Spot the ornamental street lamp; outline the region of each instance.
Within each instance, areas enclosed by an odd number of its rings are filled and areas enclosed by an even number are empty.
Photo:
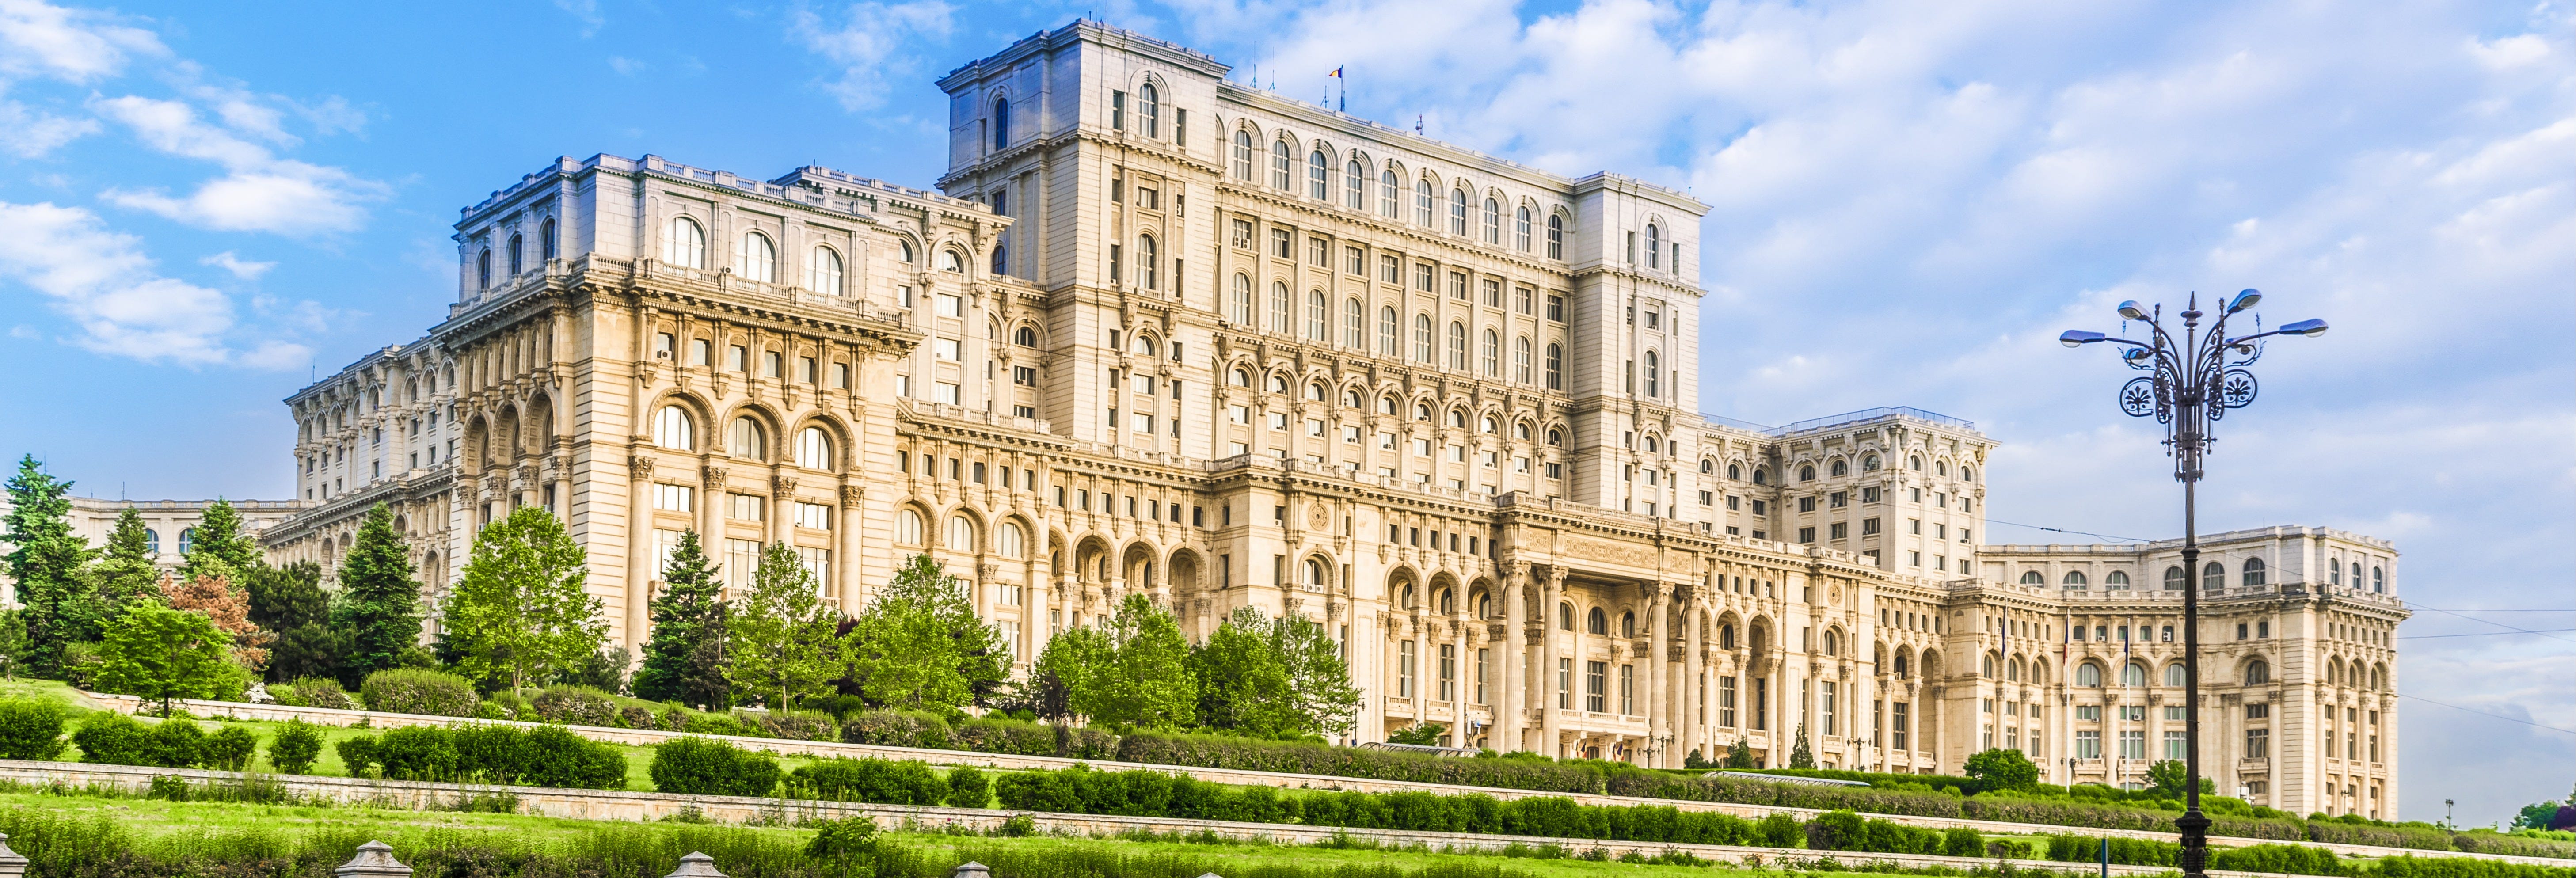
[[[2227,410],[2248,406],[2257,396],[2258,383],[2247,368],[2262,356],[2262,339],[2278,335],[2319,336],[2329,329],[2325,321],[2310,319],[2243,336],[2227,337],[2224,327],[2229,318],[2254,306],[2262,298],[2258,290],[2245,289],[2232,299],[2203,335],[2195,293],[2182,313],[2183,333],[2178,339],[2161,325],[2161,304],[2150,310],[2131,300],[2118,305],[2123,320],[2143,322],[2152,332],[2150,341],[2135,341],[2084,330],[2067,330],[2059,340],[2070,348],[2104,341],[2125,347],[2120,358],[2133,369],[2150,373],[2126,383],[2117,398],[2124,412],[2134,417],[2154,417],[2166,426],[2168,454],[2175,460],[2175,478],[2184,485],[2184,619],[2187,721],[2185,811],[2175,822],[2182,836],[2181,869],[2187,878],[2204,878],[2207,859],[2206,831],[2212,822],[2200,811],[2198,593],[2190,579],[2199,575],[2196,533],[2196,485],[2203,475],[2202,459],[2211,441],[2209,429]]]

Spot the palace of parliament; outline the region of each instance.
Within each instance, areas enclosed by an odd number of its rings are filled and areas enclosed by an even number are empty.
[[[1239,84],[1211,56],[1087,20],[1026,38],[937,80],[949,98],[948,172],[927,191],[814,165],[756,178],[645,156],[554,160],[460,213],[456,301],[424,337],[378,350],[292,395],[299,511],[262,531],[273,557],[335,564],[370,506],[393,506],[434,601],[452,585],[478,526],[525,504],[553,509],[584,547],[614,642],[640,646],[661,557],[693,528],[739,586],[766,542],[795,546],[838,606],[855,613],[903,557],[928,552],[964,582],[1024,668],[1053,633],[1096,621],[1127,593],[1151,594],[1202,637],[1240,605],[1313,618],[1340,640],[1365,699],[1352,739],[1437,723],[1451,744],[1670,765],[1748,745],[1762,764],[1782,765],[1801,732],[1822,767],[1951,774],[1982,748],[2020,748],[2055,782],[2141,783],[2150,762],[2182,756],[2181,595],[2204,588],[2204,769],[2223,791],[2289,811],[2395,818],[2397,553],[2388,541],[2321,527],[2279,526],[2207,536],[2203,570],[2182,569],[2179,544],[2001,545],[1984,542],[1991,441],[1967,421],[1910,408],[1875,409],[1770,428],[1699,413],[1699,225],[1707,206],[1683,193],[1609,172],[1566,178]]]

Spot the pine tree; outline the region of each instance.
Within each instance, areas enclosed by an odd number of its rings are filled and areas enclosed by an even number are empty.
[[[253,539],[243,532],[237,511],[228,501],[219,498],[209,506],[192,532],[189,550],[184,556],[179,574],[181,579],[192,581],[200,576],[215,575],[237,582],[250,569],[262,563],[262,554]]]
[[[586,553],[571,539],[559,520],[541,506],[524,506],[482,529],[456,588],[442,609],[447,635],[460,657],[459,668],[469,676],[488,681],[506,679],[514,689],[549,682],[587,659],[606,639],[601,600],[586,593]],[[380,649],[380,644],[358,646],[352,651]]]
[[[832,654],[839,625],[839,613],[819,600],[819,586],[793,550],[783,543],[774,543],[763,553],[750,589],[735,601],[727,617],[727,679],[742,695],[777,696],[770,706],[778,710],[792,710],[796,700],[825,694],[838,666]]]
[[[343,640],[331,623],[330,595],[320,586],[321,568],[316,562],[300,561],[281,566],[262,565],[250,574],[244,588],[249,598],[248,617],[272,636],[267,678],[271,682],[285,682],[308,677],[337,678]]]
[[[25,611],[21,609],[0,610],[0,675],[14,682],[15,676],[24,666],[24,659],[28,646]]]
[[[136,508],[130,506],[122,509],[108,538],[102,558],[95,568],[95,580],[99,598],[111,613],[126,602],[138,598],[159,599],[159,582],[161,578],[145,523]]]
[[[649,607],[653,626],[641,667],[635,673],[632,684],[637,698],[658,701],[677,701],[721,710],[731,704],[730,687],[722,671],[727,608],[722,598],[717,566],[706,556],[696,531],[684,530],[662,573],[663,587]]]
[[[388,507],[380,502],[368,512],[338,574],[341,596],[331,611],[333,636],[340,641],[335,662],[343,684],[355,688],[369,673],[401,666],[405,655],[418,648],[423,618],[423,603],[413,564]],[[478,537],[475,560],[482,558],[482,540]],[[573,568],[579,568],[579,550],[575,546]]]
[[[1724,761],[1724,767],[1732,769],[1751,769],[1759,767],[1754,758],[1748,735],[1740,734],[1729,750]]]
[[[84,572],[95,553],[85,538],[73,534],[68,518],[71,507],[68,495],[72,482],[52,478],[30,454],[22,457],[17,473],[5,483],[12,507],[0,524],[0,539],[12,547],[0,560],[15,581],[18,601],[27,610],[28,664],[41,672],[58,673],[63,649],[70,644],[97,640],[105,607],[100,604],[94,582],[85,579]]]
[[[1802,720],[1797,729],[1794,745],[1790,756],[1789,768],[1810,769],[1815,767],[1815,762],[1809,743],[1805,724]]]
[[[850,678],[858,683],[862,695],[871,702],[903,708],[944,712],[984,699],[1007,678],[1006,655],[998,632],[976,615],[963,586],[928,555],[913,555],[843,637],[841,650]]]

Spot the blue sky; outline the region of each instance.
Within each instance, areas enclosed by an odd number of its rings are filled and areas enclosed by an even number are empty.
[[[2576,787],[2575,736],[2576,711],[2576,579],[2576,118],[2568,3],[1726,3],[1457,0],[1027,4],[648,4],[601,0],[433,5],[152,3],[91,7],[0,0],[0,419],[0,451],[35,453],[90,495],[284,497],[292,429],[278,401],[319,370],[418,336],[451,298],[454,212],[558,155],[651,153],[764,178],[809,161],[924,187],[939,173],[944,104],[928,80],[964,61],[1085,13],[1204,50],[1292,96],[1320,99],[1328,69],[1349,69],[1351,111],[1563,173],[1609,169],[1688,189],[1714,206],[1704,232],[1703,398],[1709,412],[1769,423],[1895,403],[1971,418],[2000,442],[1990,506],[1997,541],[2073,540],[2008,522],[2148,538],[2178,531],[2175,490],[2149,424],[2119,417],[2111,392],[2128,374],[2103,351],[2068,352],[2050,341],[2064,327],[2116,328],[2110,304],[2263,287],[2268,321],[2326,317],[2334,332],[2272,349],[2258,406],[2225,421],[2203,504],[2205,528],[2318,523],[2396,539],[2414,619],[2403,640],[2403,812],[2438,819],[2446,797],[2474,824]]]

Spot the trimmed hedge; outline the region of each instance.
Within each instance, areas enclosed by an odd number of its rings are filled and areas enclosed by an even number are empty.
[[[529,700],[527,707],[545,722],[604,727],[618,727],[627,725],[616,701],[606,693],[593,687],[573,685],[559,685],[544,690]]]
[[[898,761],[869,758],[836,758],[818,761],[796,769],[789,777],[791,788],[800,794],[826,800],[908,805],[940,805],[949,796],[950,785],[924,763],[910,760]]]
[[[765,796],[779,784],[781,773],[775,759],[766,752],[746,751],[726,742],[696,737],[685,737],[657,745],[649,772],[657,790],[668,793],[749,796]]]
[[[773,711],[757,715],[760,736],[773,738],[825,742],[838,740],[838,727],[832,715],[818,711]]]
[[[288,774],[306,774],[322,752],[323,735],[317,727],[299,718],[291,718],[273,738],[268,747],[269,760],[272,770]]]
[[[1668,773],[1639,771],[1611,776],[1608,793],[1618,795],[1830,810],[1847,809],[1865,813],[1913,816],[1952,817],[2055,826],[2170,831],[2176,813],[2155,809],[2078,800],[1998,796],[1961,797],[1945,793],[1793,784],[1714,774],[1683,780]],[[2295,819],[2213,816],[2212,836],[2289,841],[2309,840],[2308,825]]]
[[[396,668],[372,673],[361,686],[361,694],[369,710],[385,712],[458,717],[473,717],[480,699],[473,688],[464,678],[451,674],[418,668]]]
[[[72,743],[81,748],[83,761],[88,763],[177,768],[197,768],[207,761],[207,737],[196,721],[182,716],[147,725],[131,717],[111,711],[98,711],[89,715],[72,737]]]
[[[272,696],[282,705],[336,709],[352,709],[355,704],[337,680],[326,678],[304,677],[282,687],[271,687]]]
[[[43,761],[55,759],[65,747],[63,736],[65,712],[58,702],[40,699],[9,699],[0,702],[0,758]]]
[[[626,759],[617,747],[589,740],[558,726],[529,729],[498,725],[468,725],[452,728],[417,726],[390,730],[380,736],[358,736],[342,740],[335,746],[352,776],[378,776],[390,779],[444,781],[475,781],[497,784],[592,789],[623,789],[626,785]]]
[[[951,728],[944,719],[934,714],[909,711],[875,710],[855,713],[845,717],[840,732],[842,742],[859,744],[935,749],[953,749]]]
[[[1280,772],[1504,788],[1549,792],[1598,793],[1605,791],[1605,775],[1631,772],[1606,772],[1591,765],[1571,766],[1535,760],[1488,758],[1451,758],[1308,743],[1270,741],[1217,735],[1132,733],[1117,741],[1116,758],[1121,761],[1181,766]],[[1659,772],[1654,775],[1669,779],[1675,776]]]
[[[1807,847],[1812,849],[1905,854],[1942,854],[1949,846],[1947,837],[1940,831],[1901,825],[1882,819],[1865,819],[1851,810],[1837,810],[1819,816],[1804,826]]]

